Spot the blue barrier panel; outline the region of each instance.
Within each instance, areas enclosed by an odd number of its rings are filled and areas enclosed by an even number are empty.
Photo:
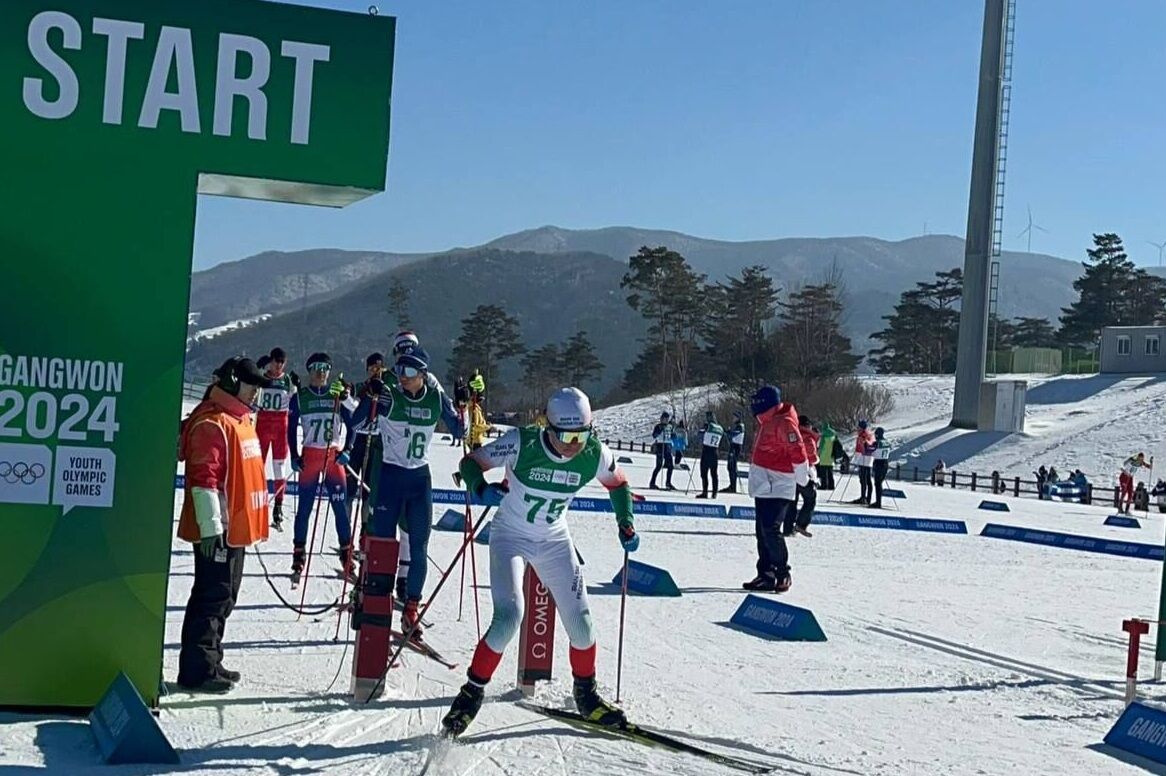
[[[776,600],[751,594],[747,596],[730,620],[730,625],[740,628],[783,640],[804,641],[827,641],[826,637],[811,610],[782,603]]]
[[[967,527],[964,521],[907,517],[894,517],[872,516],[835,512],[815,512],[813,520],[815,524],[854,527],[960,534],[967,534]]]
[[[986,500],[982,500],[977,509],[992,511],[1009,512],[1010,509],[1007,503],[1003,502]]]
[[[612,508],[609,499],[605,498],[578,497],[572,500],[570,507],[570,511],[601,512],[612,512]]]
[[[439,520],[433,527],[436,530],[463,533],[465,532],[465,517],[464,512],[459,512],[453,509],[447,509]]]
[[[479,531],[475,538],[475,541],[480,544],[487,545],[489,544],[491,529],[493,521],[489,521]]]
[[[1121,515],[1111,515],[1104,520],[1104,525],[1108,526],[1134,528],[1140,528],[1140,522],[1134,518]]]
[[[1159,561],[1163,560],[1163,546],[1115,541],[1106,539],[1073,535],[1047,531],[1033,530],[995,524],[986,524],[981,532],[981,536],[1096,553],[1155,560]]]
[[[178,755],[169,742],[137,690],[124,674],[120,672],[89,716],[89,721],[103,759],[110,764],[135,763],[155,763],[176,764],[180,762]]]
[[[728,511],[728,516],[730,519],[745,520],[755,520],[755,507],[735,506],[731,506]]]
[[[672,577],[667,570],[629,559],[628,566],[628,590],[641,595],[650,596],[658,596],[679,597],[681,593]],[[622,568],[611,581],[613,585],[622,586]]]
[[[726,518],[727,514],[725,506],[721,504],[702,504],[671,502],[665,502],[666,515],[674,516],[695,517]]]
[[[1104,739],[1105,744],[1133,753],[1159,763],[1166,763],[1166,711],[1137,702],[1128,706]]]
[[[900,490],[901,489],[883,488],[883,494],[885,496],[900,499],[906,499],[907,497],[904,491]]]

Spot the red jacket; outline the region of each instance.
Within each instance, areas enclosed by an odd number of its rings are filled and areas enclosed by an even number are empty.
[[[810,427],[802,431],[802,436],[808,464],[815,467],[819,462],[819,455],[818,448],[821,434]]]
[[[795,407],[789,403],[783,403],[758,416],[760,427],[755,436],[754,446],[751,461],[752,465],[783,473],[793,473],[798,464],[807,464],[806,452],[799,426],[798,417]]]

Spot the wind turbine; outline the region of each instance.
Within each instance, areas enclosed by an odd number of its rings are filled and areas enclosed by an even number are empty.
[[[1027,211],[1028,220],[1026,228],[1019,233],[1017,237],[1023,237],[1027,235],[1027,246],[1026,251],[1031,253],[1031,246],[1033,229],[1046,233],[1049,231],[1038,225],[1034,224],[1032,215],[1031,206],[1028,206]]]
[[[1163,254],[1166,249],[1166,242],[1160,243],[1156,243],[1152,241],[1146,241],[1151,245],[1158,249],[1159,261],[1159,267],[1163,266]]]

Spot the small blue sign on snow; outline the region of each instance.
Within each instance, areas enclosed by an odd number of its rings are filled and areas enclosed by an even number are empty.
[[[1122,515],[1111,515],[1104,520],[1104,525],[1108,526],[1132,528],[1141,528],[1140,521],[1134,518]]]
[[[488,545],[490,539],[491,527],[494,521],[490,521],[485,524],[478,532],[475,538],[475,542],[484,545]]]
[[[755,520],[755,507],[737,506],[730,506],[728,513],[728,517],[731,519],[742,520]]]
[[[1128,706],[1104,739],[1105,744],[1133,753],[1159,763],[1166,763],[1166,710],[1153,707],[1135,701]]]
[[[905,492],[899,489],[883,488],[883,495],[885,496],[900,499],[906,499],[907,497]]]
[[[982,500],[979,505],[978,509],[991,511],[1010,512],[1010,509],[1007,503],[998,501],[986,500]]]
[[[729,625],[778,639],[793,641],[827,641],[826,637],[811,610],[782,603],[776,600],[750,594],[739,607],[731,619]]]
[[[1129,542],[1116,541],[1100,538],[1073,535],[1048,531],[1041,531],[989,523],[984,526],[980,535],[987,537],[1097,553],[1162,561],[1164,553],[1163,546]]]
[[[89,721],[103,759],[109,764],[140,763],[178,764],[179,757],[136,689],[124,673],[120,672],[89,716]]]
[[[620,456],[616,459],[618,463],[623,463],[630,464],[634,463],[633,459],[627,456]]]
[[[459,512],[453,509],[447,509],[439,520],[433,527],[436,530],[463,533],[465,532],[465,517],[464,512]]]
[[[675,597],[681,596],[681,592],[670,574],[667,570],[629,559],[628,566],[628,590],[641,595],[650,596]],[[612,580],[612,585],[623,586],[623,573],[622,568]]]

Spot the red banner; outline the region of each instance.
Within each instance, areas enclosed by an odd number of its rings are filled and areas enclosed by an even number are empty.
[[[539,579],[532,567],[528,566],[524,578],[525,615],[520,634],[517,683],[524,694],[531,694],[537,681],[549,681],[552,677],[555,622],[555,605],[549,592]]]
[[[358,630],[353,660],[353,673],[352,692],[358,702],[367,701],[372,693],[383,691],[383,679],[388,667],[393,606],[392,596],[399,555],[398,540],[375,537],[367,534],[363,537],[362,546],[364,562],[359,589],[358,610],[353,614]]]

